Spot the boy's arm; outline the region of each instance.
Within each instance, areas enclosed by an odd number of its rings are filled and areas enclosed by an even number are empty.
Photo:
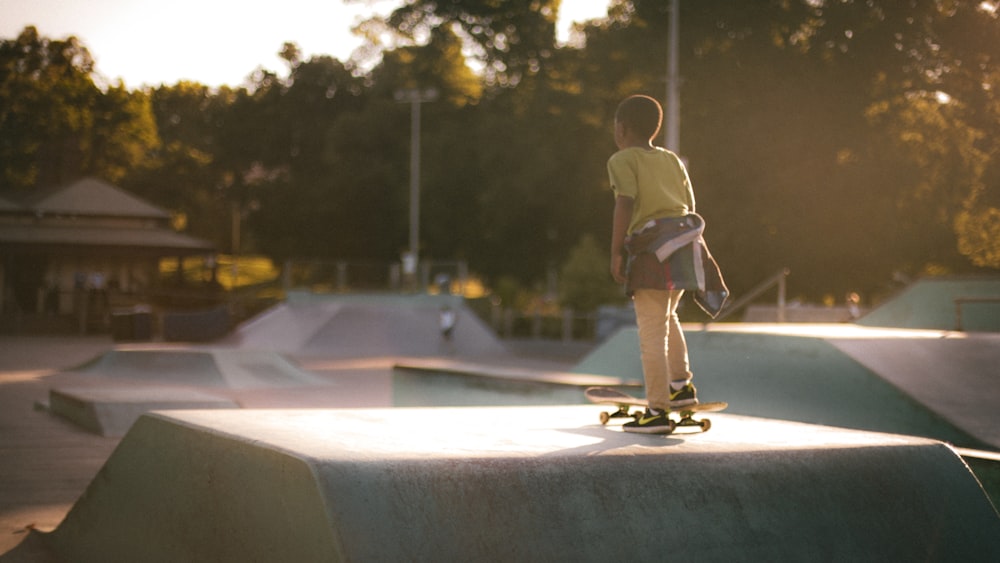
[[[627,280],[625,274],[625,240],[628,226],[631,220],[634,203],[632,198],[624,196],[617,196],[615,202],[612,231],[611,258],[611,275],[618,284],[625,284]]]

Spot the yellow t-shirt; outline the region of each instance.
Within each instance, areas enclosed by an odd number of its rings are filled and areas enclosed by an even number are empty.
[[[625,196],[634,199],[633,214],[627,231],[630,235],[651,220],[672,217],[679,217],[695,212],[694,194],[687,172],[682,162],[674,153],[659,147],[652,148],[630,147],[612,154],[607,165],[612,189],[616,196]]]

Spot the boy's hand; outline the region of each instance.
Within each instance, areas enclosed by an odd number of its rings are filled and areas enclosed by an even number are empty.
[[[610,267],[611,275],[618,284],[625,284],[627,280],[625,273],[625,243],[627,227],[631,218],[635,200],[626,196],[616,196],[613,218],[611,254],[611,263]]]
[[[625,274],[625,266],[623,254],[617,253],[612,255],[610,272],[613,278],[617,283],[624,285],[627,281]]]

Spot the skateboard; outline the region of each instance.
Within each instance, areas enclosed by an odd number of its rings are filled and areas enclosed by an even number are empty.
[[[647,401],[607,387],[592,387],[585,390],[585,395],[592,403],[616,406],[617,410],[613,412],[600,412],[600,424],[605,425],[613,418],[628,418],[637,419],[643,414],[643,410],[635,410],[630,412],[630,407],[647,407]],[[699,426],[702,432],[709,431],[712,422],[707,418],[695,419],[693,415],[699,412],[710,412],[721,411],[728,407],[728,402],[705,402],[679,407],[670,412],[679,414],[679,420],[675,421],[671,419],[670,433],[679,427]]]

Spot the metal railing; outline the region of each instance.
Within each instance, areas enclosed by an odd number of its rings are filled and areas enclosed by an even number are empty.
[[[963,306],[969,304],[977,303],[994,304],[1000,304],[1000,297],[961,297],[953,299],[955,307],[955,331],[964,331],[963,322]]]
[[[396,291],[405,290],[423,290],[436,284],[456,282],[462,290],[469,277],[468,264],[462,261],[422,260],[414,272],[407,272],[401,262],[329,260],[289,260],[284,263],[281,282],[284,289],[301,288],[305,287],[334,293],[362,290]]]
[[[786,294],[786,278],[790,273],[790,269],[786,267],[777,272],[773,275],[766,279],[742,297],[731,304],[724,307],[721,313],[714,319],[705,323],[706,325],[712,322],[720,321],[724,319],[737,311],[742,309],[758,298],[761,295],[776,285],[778,286],[777,305],[778,323],[785,323]]]

